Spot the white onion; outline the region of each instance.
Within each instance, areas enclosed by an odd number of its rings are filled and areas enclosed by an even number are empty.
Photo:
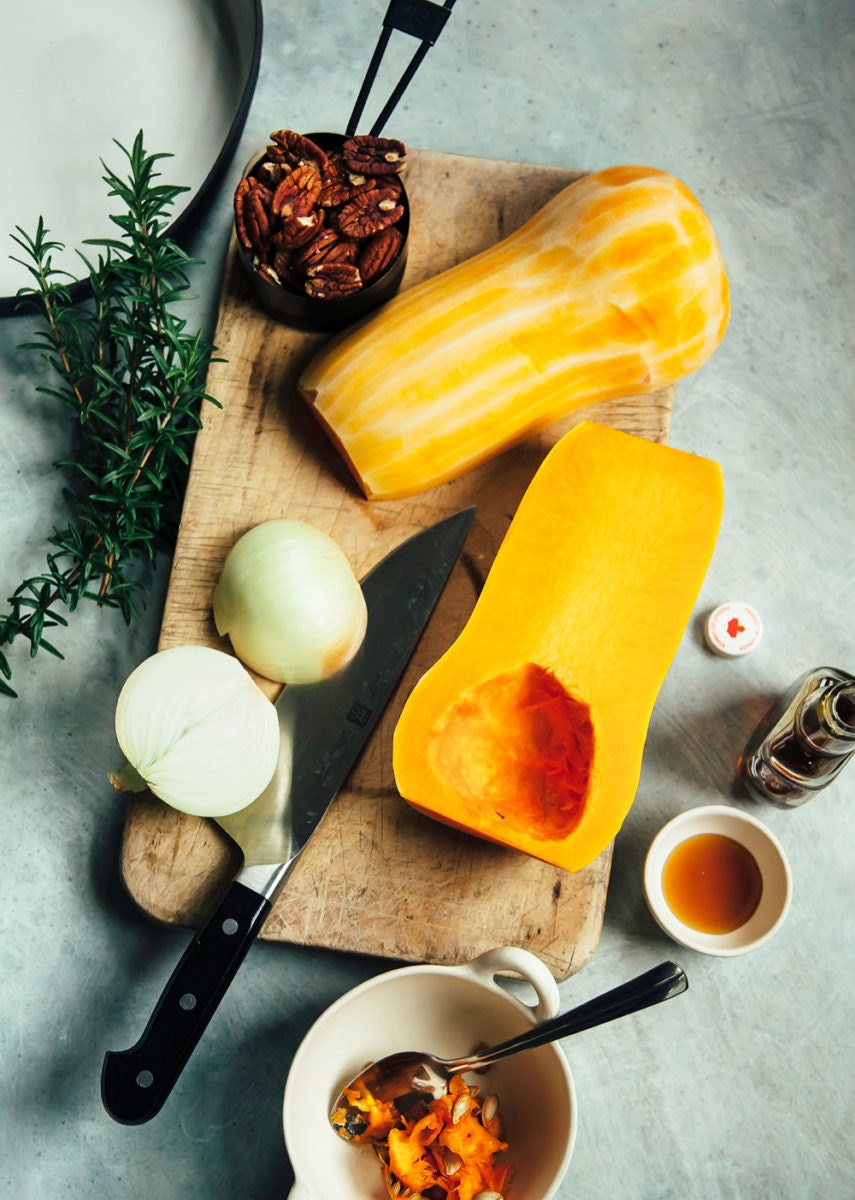
[[[314,683],[335,673],[349,662],[361,646],[367,626],[367,610],[362,590],[344,553],[335,541],[308,523],[283,519],[259,523],[236,541],[227,558],[213,597],[214,620],[221,636],[228,635],[237,657],[254,671],[273,681],[296,684]]]
[[[185,645],[163,650],[144,660],[127,678],[118,699],[115,717],[116,736],[127,763],[123,769],[109,776],[119,790],[141,791],[145,786],[173,808],[197,815],[215,817],[237,812],[262,793],[272,778],[278,758],[280,734],[276,710],[245,669],[232,655],[205,646]]]

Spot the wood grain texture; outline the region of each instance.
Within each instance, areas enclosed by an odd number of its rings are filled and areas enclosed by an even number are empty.
[[[559,981],[580,968],[591,956],[599,939],[611,861],[611,847],[582,872],[570,873],[439,825],[409,808],[395,791],[391,768],[391,737],[404,701],[416,680],[458,635],[471,609],[524,489],[556,437],[586,417],[655,440],[667,440],[673,401],[673,389],[593,406],[450,483],[404,500],[367,502],[295,390],[300,367],[328,335],[303,332],[269,320],[253,305],[232,246],[225,275],[215,342],[222,360],[210,366],[208,388],[224,407],[207,406],[196,443],[163,619],[160,648],[192,642],[229,649],[216,633],[211,614],[212,594],[227,552],[241,534],[260,521],[286,516],[310,521],[338,541],[360,577],[407,536],[466,505],[477,504],[476,519],[454,572],[413,659],[364,753],[303,854],[267,920],[263,938],[415,961],[458,963],[498,944],[519,944],[540,955]],[[404,288],[486,247],[509,233],[579,173],[553,168],[413,151],[407,179],[413,218]],[[174,812],[148,794],[129,800],[121,857],[122,878],[138,905],[155,920],[197,928],[240,865],[240,853],[216,824]],[[279,687],[259,679],[272,699]]]

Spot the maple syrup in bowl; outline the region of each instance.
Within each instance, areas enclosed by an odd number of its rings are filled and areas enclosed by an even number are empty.
[[[724,806],[702,806],[677,815],[662,828],[649,847],[644,870],[645,897],[654,919],[669,936],[682,945],[710,955],[731,956],[747,952],[763,944],[778,930],[789,908],[792,886],[789,864],[780,842],[759,820],[737,809]]]

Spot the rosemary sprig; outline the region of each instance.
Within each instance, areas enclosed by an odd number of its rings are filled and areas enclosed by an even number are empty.
[[[53,256],[65,246],[51,239],[41,217],[32,238],[20,226],[12,237],[27,259],[17,258],[34,280],[17,294],[40,312],[45,324],[22,348],[44,355],[58,378],[56,385],[36,388],[72,411],[75,434],[74,456],[55,464],[68,472],[72,512],[64,529],[54,527],[44,572],[22,582],[7,600],[8,610],[0,616],[0,695],[13,697],[10,662],[1,649],[20,638],[29,642],[31,657],[41,650],[63,657],[44,631],[69,624],[63,610],[73,612],[84,598],[119,610],[128,624],[138,614],[158,546],[168,541],[169,517],[181,503],[192,438],[200,425],[201,401],[218,402],[205,392],[204,374],[212,349],[198,334],[190,335],[174,306],[188,296],[187,266],[194,262],[164,233],[174,201],[185,188],[158,183],[157,161],[169,155],[147,153],[139,132],[130,151],[116,141],[129,163],[129,174],[123,179],[102,162],[109,196],[118,198],[125,210],[110,218],[122,233],[117,237],[87,240],[101,251],[94,263],[80,251],[91,285],[91,301],[73,305],[67,281],[71,275],[53,265]]]

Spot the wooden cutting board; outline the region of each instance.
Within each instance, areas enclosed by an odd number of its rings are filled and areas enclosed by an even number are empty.
[[[241,534],[260,521],[286,516],[311,522],[338,541],[360,577],[410,534],[472,503],[478,508],[465,548],[410,665],[365,751],[303,854],[265,924],[263,938],[413,961],[457,963],[499,944],[521,945],[540,955],[559,981],[576,971],[592,956],[601,930],[611,859],[611,847],[586,869],[573,874],[452,830],[416,813],[398,797],[391,770],[391,737],[403,703],[414,683],[463,628],[519,500],[542,458],[560,434],[586,417],[659,442],[668,438],[673,390],[596,405],[452,482],[410,499],[369,503],[361,497],[340,459],[298,396],[295,384],[300,368],[328,335],[301,332],[270,320],[254,306],[232,245],[227,263],[215,342],[222,360],[209,367],[208,390],[224,407],[205,406],[196,442],[163,619],[160,648],[188,642],[229,649],[216,633],[211,614],[212,594],[227,552]],[[580,173],[555,168],[412,151],[407,181],[413,216],[404,288],[492,244],[515,228]],[[121,856],[122,875],[133,898],[155,920],[197,928],[240,866],[240,852],[215,823],[178,813],[147,794],[129,800]],[[279,687],[259,679],[271,699]]]

